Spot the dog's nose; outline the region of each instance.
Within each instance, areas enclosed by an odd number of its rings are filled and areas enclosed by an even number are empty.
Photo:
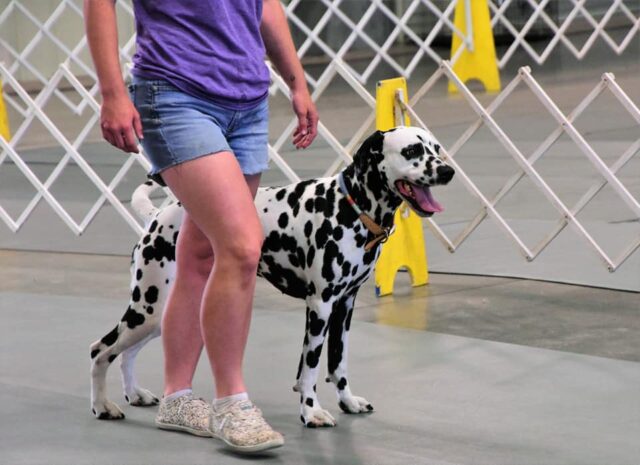
[[[437,168],[438,181],[445,184],[449,182],[453,177],[455,173],[455,170],[451,167],[447,165],[442,165]]]

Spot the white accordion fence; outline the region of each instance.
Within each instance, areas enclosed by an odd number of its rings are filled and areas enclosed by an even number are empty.
[[[612,165],[606,164],[573,123],[602,93],[610,93],[625,109],[636,124],[640,126],[640,110],[608,73],[570,114],[565,115],[534,78],[529,67],[521,68],[514,78],[486,108],[455,74],[450,61],[443,61],[450,50],[434,45],[440,35],[458,35],[464,47],[473,48],[472,40],[453,25],[456,1],[440,2],[425,0],[348,2],[339,0],[319,0],[313,3],[317,9],[312,23],[304,11],[311,4],[303,0],[291,0],[284,7],[299,43],[299,56],[318,60],[314,75],[306,75],[315,100],[319,100],[330,86],[340,79],[372,111],[343,143],[328,127],[320,123],[319,136],[332,149],[334,160],[327,165],[325,174],[332,174],[352,159],[350,155],[373,126],[376,100],[365,86],[381,66],[388,66],[397,76],[410,77],[424,60],[438,63],[439,67],[408,103],[399,100],[398,105],[411,116],[414,124],[425,126],[416,106],[441,78],[455,83],[475,119],[459,139],[443,151],[457,171],[457,179],[480,203],[481,209],[456,237],[449,238],[434,220],[427,220],[428,226],[450,252],[457,250],[486,218],[494,222],[527,260],[534,260],[568,225],[583,239],[586,248],[596,254],[608,270],[615,271],[640,247],[640,234],[611,257],[576,217],[605,186],[612,188],[618,198],[636,217],[640,217],[640,203],[616,175],[640,151],[640,137],[631,144]],[[36,2],[11,0],[0,13],[0,30],[8,31],[23,23],[22,40],[12,42],[6,34],[0,34],[0,45],[5,61],[0,66],[0,77],[4,85],[4,97],[12,116],[12,138],[8,141],[0,137],[0,169],[9,165],[36,193],[20,212],[12,214],[0,198],[0,217],[11,231],[17,232],[43,200],[75,234],[83,234],[104,205],[110,205],[136,234],[142,231],[141,224],[115,192],[131,169],[145,171],[150,167],[142,154],[125,156],[114,175],[105,180],[98,174],[83,152],[83,146],[97,130],[99,119],[98,88],[83,32],[81,2],[77,0],[60,0],[52,11],[43,11]],[[623,1],[615,0],[598,20],[587,8],[585,0],[571,0],[568,14],[558,23],[547,12],[550,0],[526,0],[532,12],[525,25],[516,26],[507,18],[516,1],[489,1],[492,26],[513,35],[513,42],[498,58],[499,67],[504,68],[520,47],[537,63],[542,65],[556,47],[564,46],[579,60],[586,55],[597,39],[602,39],[616,54],[623,54],[638,33],[640,18]],[[537,170],[535,164],[562,135],[566,134],[601,177],[575,204],[568,205],[562,201]],[[456,154],[482,126],[488,128],[520,168],[495,195],[486,195],[456,161]],[[557,126],[529,155],[522,153],[492,115],[520,85],[527,86]],[[533,246],[527,245],[495,206],[526,176],[558,214],[558,221],[545,238]],[[90,209],[77,221],[51,189],[72,163],[100,194]],[[62,156],[46,176],[38,176],[22,153],[34,125],[42,126]],[[302,179],[281,154],[297,123],[293,117],[270,146],[271,159],[291,183]],[[120,58],[127,64],[136,46],[132,28],[133,12],[130,2],[117,1],[117,7],[125,37],[121,38]],[[68,131],[65,124],[46,111],[53,98],[61,101],[71,113],[83,121],[80,131]],[[541,54],[529,42],[528,33],[536,22],[541,22],[553,33]],[[592,29],[583,45],[577,48],[570,39],[569,31],[578,19]],[[628,22],[621,41],[616,43],[607,27],[614,16]],[[272,95],[288,95],[287,86],[273,71]],[[338,25],[347,32],[337,40],[329,40],[327,30]],[[55,50],[54,57],[58,64],[52,74],[49,57],[42,55],[42,50]],[[432,26],[428,33],[418,27],[427,15]],[[404,58],[400,61],[391,50],[403,47]],[[375,29],[383,23],[388,31],[383,37]],[[359,66],[363,60],[352,58],[359,53],[366,58],[364,66]],[[452,56],[452,63],[461,54],[461,48]],[[471,25],[471,18],[467,18],[467,31]]]

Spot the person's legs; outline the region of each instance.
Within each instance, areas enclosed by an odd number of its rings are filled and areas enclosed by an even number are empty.
[[[203,345],[200,335],[200,311],[203,293],[213,262],[213,252],[210,242],[189,217],[185,211],[176,246],[176,276],[164,310],[162,324],[162,337],[164,352],[164,396],[183,390],[191,388],[193,378]]]
[[[203,344],[201,339],[193,336],[202,334],[200,323],[200,313],[204,289],[212,269],[213,261],[213,250],[210,242],[204,233],[198,228],[189,215],[185,213],[177,242],[176,255],[177,266],[176,277],[163,314],[162,337],[164,350],[165,380],[164,392],[165,396],[191,387],[193,377]],[[260,174],[244,176],[253,199],[260,183]]]
[[[211,156],[202,157],[165,170],[162,175],[164,180],[185,207],[192,225],[187,226],[187,232],[196,237],[196,244],[203,244],[194,229],[199,229],[209,242],[215,258],[211,272],[203,288],[200,318],[202,334],[215,380],[217,397],[222,397],[246,391],[242,374],[242,361],[248,333],[256,278],[256,272],[262,241],[262,229],[253,202],[253,196],[234,156],[229,152],[222,152]],[[172,345],[181,330],[193,331],[194,317],[191,309],[189,324],[182,324],[182,329],[174,330],[173,335],[162,339],[170,344],[165,350],[185,350],[191,354],[186,361],[169,354],[171,366],[184,363],[177,371],[178,381],[168,380],[175,390],[184,388],[185,380],[192,377],[200,348],[192,342]],[[165,321],[163,330],[182,316],[178,314],[180,295],[191,286],[201,288],[204,274],[199,266],[190,265],[191,270],[184,274],[183,279],[196,276],[196,284],[180,284],[182,277],[176,276],[176,284],[182,286],[174,290],[171,301],[169,320]],[[197,257],[196,250],[204,250],[195,245],[187,250],[193,252],[190,258]],[[187,236],[178,240],[183,245],[191,238]],[[182,262],[177,275],[189,264]],[[211,259],[205,256],[200,263]]]

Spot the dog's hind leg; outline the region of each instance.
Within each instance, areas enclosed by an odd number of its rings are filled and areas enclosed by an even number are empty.
[[[140,342],[153,333],[159,325],[158,319],[138,319],[132,306],[129,306],[123,318],[115,328],[105,336],[91,345],[91,356],[92,360],[91,373],[91,406],[93,414],[99,419],[121,419],[125,416],[118,406],[107,398],[106,385],[106,377],[108,369],[113,361],[123,352]]]
[[[91,370],[91,406],[93,414],[99,419],[123,419],[125,416],[118,406],[107,398],[106,385],[106,375],[111,362],[118,356],[113,354],[113,348],[120,336],[121,327],[124,325],[120,322],[115,328],[101,339],[93,343],[90,348],[92,361]]]
[[[307,298],[307,305],[305,335],[303,350],[298,371],[297,380],[294,390],[300,393],[301,411],[301,420],[307,427],[330,426],[335,426],[336,422],[329,412],[321,407],[316,394],[316,385],[319,369],[319,361],[328,326],[327,322],[331,313],[333,301],[325,302],[319,299]]]
[[[341,298],[336,304],[328,325],[328,373],[327,382],[333,382],[336,388],[339,405],[342,410],[346,413],[365,413],[373,411],[373,406],[364,398],[352,395],[348,381],[347,370],[348,337],[355,298],[355,293]]]
[[[136,357],[140,350],[152,339],[160,335],[160,326],[158,325],[154,331],[142,340],[122,352],[121,357],[121,369],[123,388],[125,399],[131,406],[152,406],[159,404],[159,399],[150,391],[141,387],[137,382],[134,370]]]

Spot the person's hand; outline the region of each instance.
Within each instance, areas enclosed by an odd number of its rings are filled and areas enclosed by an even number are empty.
[[[298,149],[308,147],[313,141],[317,134],[318,115],[316,107],[312,100],[306,86],[303,90],[292,93],[292,101],[293,109],[298,119],[298,125],[293,134],[293,144]]]
[[[100,119],[103,138],[112,145],[128,153],[138,153],[137,140],[143,138],[142,126],[139,114],[131,101],[125,93],[121,95],[104,97],[102,106]]]

